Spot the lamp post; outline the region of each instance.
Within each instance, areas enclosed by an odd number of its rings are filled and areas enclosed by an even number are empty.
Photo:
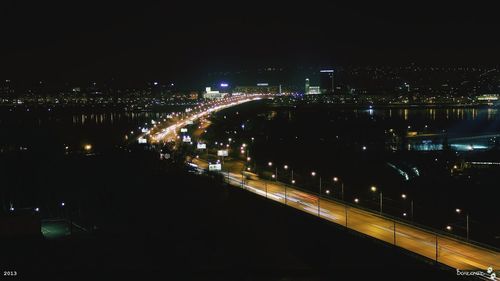
[[[287,205],[287,185],[285,182],[284,186],[285,200],[285,205]],[[288,165],[285,164],[284,166],[284,170],[288,170]],[[292,181],[293,179],[293,169],[292,171]]]
[[[275,174],[272,175],[272,178],[276,180],[274,181],[277,181],[277,176],[278,178],[277,173],[277,166],[275,169]],[[273,166],[273,163],[272,162],[268,162],[268,166],[271,167]]]
[[[339,182],[339,180],[341,184],[341,200],[344,201],[344,183],[345,182],[341,181],[340,180],[338,177],[334,177],[333,180],[335,183]]]
[[[383,195],[381,191],[379,193],[379,201],[380,201],[379,205],[380,210],[380,214],[382,214],[383,210]],[[375,186],[371,186],[370,190],[373,192],[376,192],[377,191],[377,187]]]
[[[319,178],[319,186],[318,203],[318,216],[320,216],[320,200],[322,189],[321,175]],[[312,177],[315,177],[316,176],[316,172],[312,171],[311,174]]]
[[[410,216],[412,221],[413,221],[414,215],[414,206],[413,199],[411,199],[410,202]],[[405,200],[406,200],[408,196],[406,194],[402,194],[401,197]]]
[[[470,213],[466,212],[466,237],[468,241],[469,239],[469,214]],[[461,214],[462,212],[462,210],[458,208],[456,208],[455,211],[457,214]]]

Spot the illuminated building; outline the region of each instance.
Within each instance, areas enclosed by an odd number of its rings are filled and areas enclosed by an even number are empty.
[[[227,93],[221,93],[218,91],[214,91],[210,88],[212,87],[206,87],[205,92],[203,95],[203,98],[208,99],[220,99],[227,95]]]
[[[321,93],[326,94],[333,94],[334,92],[334,70],[328,69],[326,70],[320,70],[320,85]]]
[[[321,94],[321,91],[319,86],[309,86],[308,92],[305,93],[308,95],[312,95]]]

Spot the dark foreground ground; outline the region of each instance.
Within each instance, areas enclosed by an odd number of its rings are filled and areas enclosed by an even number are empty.
[[[347,231],[333,224],[239,189],[222,185],[218,180],[186,173],[174,167],[158,166],[134,162],[129,157],[119,158],[118,168],[111,169],[108,162],[98,164],[90,162],[81,171],[89,176],[81,179],[73,178],[63,188],[80,190],[87,187],[85,195],[90,206],[83,205],[81,212],[87,215],[85,225],[97,225],[99,230],[58,240],[49,240],[30,238],[1,238],[1,270],[17,270],[18,277],[8,277],[12,280],[38,279],[49,280],[53,278],[69,280],[132,277],[148,280],[154,277],[170,280],[366,280],[375,278],[385,280],[458,280],[454,271],[440,269],[431,263],[410,255],[390,246]]]

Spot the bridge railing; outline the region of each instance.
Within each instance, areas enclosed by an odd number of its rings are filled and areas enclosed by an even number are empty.
[[[277,181],[270,181],[263,179],[254,180],[255,184],[243,177],[239,178],[232,177],[224,172],[224,181],[231,185],[239,187],[266,197],[333,222],[366,235],[410,251],[424,257],[454,268],[485,270],[489,266],[496,266],[500,269],[500,251],[492,246],[479,243],[475,241],[467,241],[463,238],[421,225],[370,209],[334,198],[325,197],[317,193],[302,188]],[[316,197],[316,204],[295,203],[289,199],[288,193],[285,189],[299,192]],[[333,203],[339,208],[344,209],[344,216],[331,216],[321,208],[321,204]],[[385,232],[375,231],[367,227],[368,221]],[[278,192],[268,192],[267,188],[282,189]],[[356,217],[358,224],[353,224],[352,217]],[[265,190],[257,185],[259,182],[265,186]],[[484,256],[476,256],[480,251]],[[363,221],[367,223],[358,223]],[[465,266],[470,268],[463,268]]]

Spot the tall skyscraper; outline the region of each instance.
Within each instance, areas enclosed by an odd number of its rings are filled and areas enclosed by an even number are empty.
[[[320,85],[321,93],[326,94],[333,94],[334,92],[334,70],[328,69],[324,70],[320,70]]]
[[[305,92],[303,93],[307,94],[309,93],[310,83],[309,78],[306,78],[305,81]]]

